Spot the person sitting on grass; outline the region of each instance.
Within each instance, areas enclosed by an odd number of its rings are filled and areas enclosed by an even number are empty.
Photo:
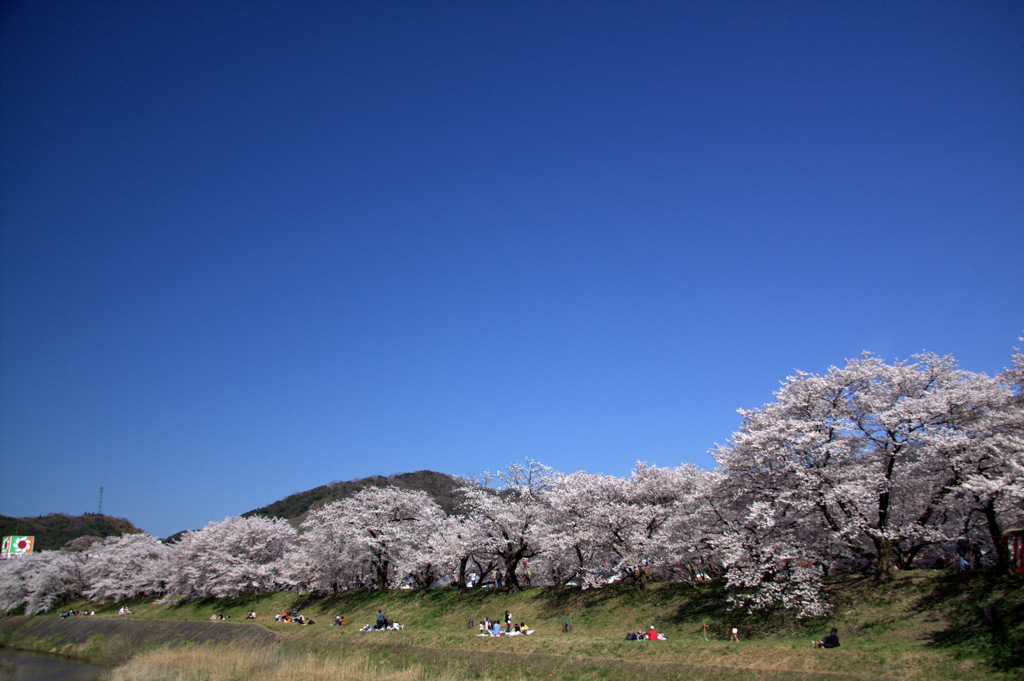
[[[812,642],[815,649],[826,648],[834,648],[840,646],[837,630],[834,626],[829,634],[827,635],[821,640]]]

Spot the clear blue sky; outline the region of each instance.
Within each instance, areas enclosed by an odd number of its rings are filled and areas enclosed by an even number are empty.
[[[1024,329],[1024,2],[60,2],[4,1],[0,15],[0,514],[17,516],[94,511],[103,484],[103,512],[128,518],[156,536],[205,525],[334,480],[428,469],[468,475],[531,457],[555,468],[627,475],[634,463],[714,465],[706,452],[741,425],[736,409],[760,406],[794,369],[818,372],[868,350],[891,360],[924,350],[955,355],[966,369],[994,374],[1007,365]]]

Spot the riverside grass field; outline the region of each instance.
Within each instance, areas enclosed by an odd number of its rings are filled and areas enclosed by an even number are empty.
[[[723,583],[653,584],[643,592],[625,584],[588,591],[540,586],[514,594],[487,588],[460,594],[452,589],[432,590],[350,591],[327,596],[286,592],[226,600],[208,599],[190,602],[131,601],[132,620],[143,620],[156,629],[182,626],[180,622],[208,622],[216,613],[231,617],[222,637],[202,645],[155,646],[140,639],[93,640],[80,646],[53,646],[53,641],[1,641],[10,647],[28,647],[114,665],[106,677],[116,681],[267,681],[339,679],[362,681],[589,679],[737,681],[741,679],[926,680],[1024,680],[1024,575],[998,576],[983,572],[911,571],[883,585],[861,576],[841,575],[828,583],[835,609],[829,618],[800,623],[782,611],[748,614],[728,610]],[[507,609],[536,632],[531,636],[478,638],[477,624],[483,617],[501,618]],[[237,642],[239,627],[261,626],[277,634],[277,643],[257,646]],[[402,631],[361,632],[362,625],[374,623],[378,609],[406,627]],[[839,630],[842,646],[836,650],[814,650],[811,643],[834,626]],[[653,625],[667,637],[663,642],[626,641],[625,634]],[[309,626],[274,621],[273,614],[284,610],[300,612],[317,623]],[[119,604],[97,608],[97,617],[116,617]],[[346,627],[330,626],[335,615],[345,615]],[[729,641],[732,626],[739,628],[739,642]],[[254,623],[244,618],[253,609],[259,617]],[[66,607],[96,608],[82,601]]]

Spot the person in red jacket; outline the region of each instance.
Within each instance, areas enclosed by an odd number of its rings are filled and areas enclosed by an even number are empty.
[[[657,633],[653,625],[651,625],[648,632],[648,640],[653,641],[657,640]]]

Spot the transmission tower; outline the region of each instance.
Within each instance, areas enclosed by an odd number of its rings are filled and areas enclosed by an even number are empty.
[[[99,488],[99,498],[97,514],[102,516],[102,510],[103,488],[102,484]]]

